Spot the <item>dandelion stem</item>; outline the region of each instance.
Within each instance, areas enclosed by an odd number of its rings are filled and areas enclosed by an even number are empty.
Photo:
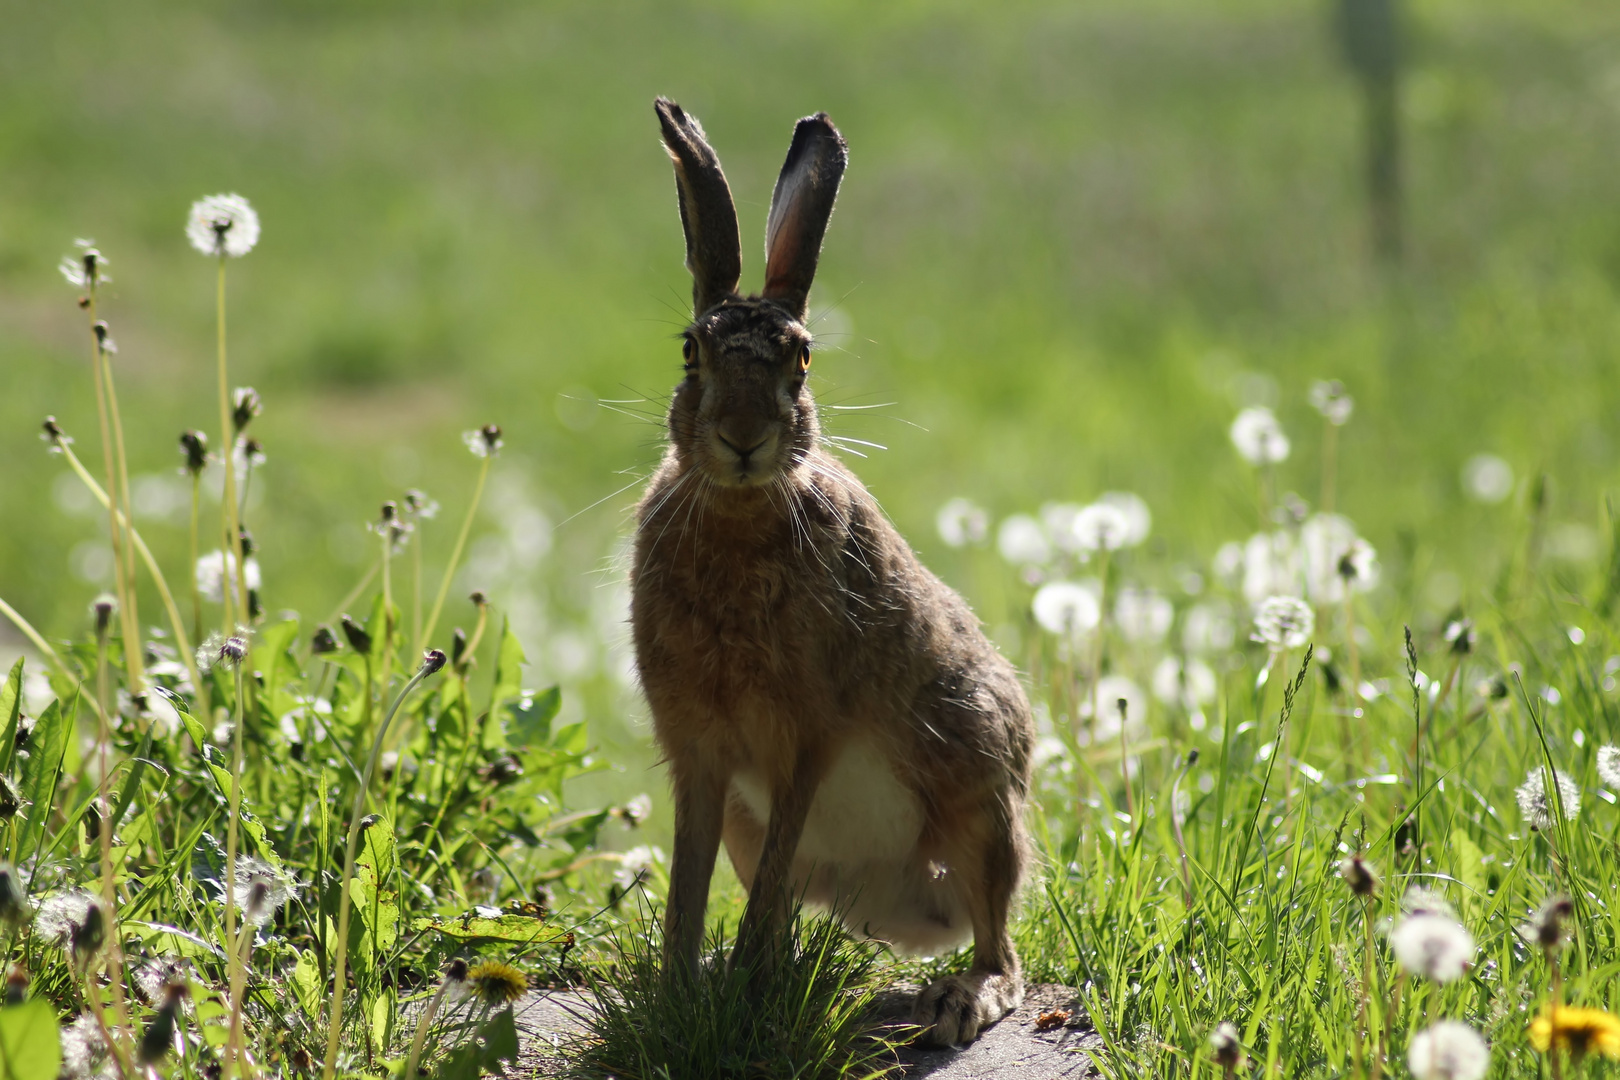
[[[101,358],[105,388],[111,420],[119,483],[118,502],[122,509],[120,516],[124,534],[116,551],[124,559],[124,578],[127,588],[128,615],[126,627],[134,627],[137,648],[132,652],[126,647],[126,664],[130,691],[144,685],[144,658],[140,650],[134,546],[132,540],[133,526],[133,511],[121,419],[112,367],[106,349],[101,349]]]
[[[200,473],[193,471],[191,477],[191,497],[189,531],[189,551],[191,572],[189,573],[193,620],[193,640],[201,641],[203,637],[201,600],[196,571],[199,554]],[[201,687],[197,686],[197,693],[201,695]]]
[[[1329,514],[1334,512],[1336,500],[1337,445],[1338,437],[1338,425],[1326,420],[1324,424],[1320,502],[1322,513]]]
[[[1365,1041],[1371,1038],[1369,1010],[1375,972],[1374,961],[1374,897],[1369,894],[1364,901],[1364,940],[1363,971],[1358,1006],[1358,1021],[1354,1030],[1354,1053],[1358,1075],[1366,1073],[1365,1050]],[[1376,1055],[1371,1063],[1370,1076],[1374,1080],[1378,1077],[1380,1070]]]
[[[119,515],[116,496],[114,451],[108,414],[104,341],[102,334],[97,332],[97,274],[91,272],[89,276],[87,309],[91,331],[93,381],[103,453],[107,488],[114,498],[105,502],[109,513],[109,531],[115,567],[115,590],[119,604],[119,614],[124,637],[125,662],[131,690],[139,684],[140,656],[138,625],[132,621],[133,609],[131,603],[132,583],[127,580]]]
[[[183,620],[165,578],[139,532],[131,527],[130,538],[152,578],[165,608],[182,660],[199,695],[202,691],[202,682],[193,651],[192,641],[185,631]],[[63,440],[57,444],[64,458],[97,500],[105,506],[112,506],[108,495]],[[120,515],[120,520],[127,520]]]
[[[242,1054],[241,1037],[242,993],[244,978],[240,953],[235,947],[236,919],[237,914],[236,893],[241,787],[243,772],[243,735],[245,682],[243,670],[245,658],[239,656],[234,664],[235,686],[232,732],[232,779],[227,826],[225,901],[225,934],[232,1015],[224,1075],[225,1080],[240,1071]]]
[[[445,571],[435,600],[422,635],[422,640],[425,644],[431,639],[467,541],[484,489],[493,456],[485,456],[481,461],[479,473],[473,496]]]
[[[404,1080],[416,1080],[418,1070],[427,1035],[441,1003],[452,983],[447,978],[441,984],[424,1011],[414,1033],[404,1075]]]
[[[221,245],[218,262],[216,306],[217,312],[217,367],[221,433],[221,453],[224,471],[223,507],[226,549],[234,555],[235,596],[231,596],[232,588],[231,574],[227,572],[224,590],[224,632],[228,635],[234,632],[237,617],[245,625],[250,617],[245,576],[245,559],[238,511],[235,469],[235,444],[227,365],[226,298],[226,255]],[[233,599],[236,605],[236,619],[233,616]]]
[[[347,835],[344,868],[340,883],[338,907],[339,911],[335,957],[332,1007],[327,1050],[322,1072],[322,1080],[333,1080],[341,1032],[345,987],[348,930],[353,903],[349,890],[353,874],[363,811],[372,775],[381,752],[384,737],[394,716],[406,699],[437,667],[424,662],[395,698],[377,731],[357,789]]]
[[[108,950],[105,964],[112,997],[114,1017],[120,1031],[127,1028],[127,1015],[123,991],[123,964],[117,910],[117,897],[111,849],[112,818],[109,791],[110,767],[108,757],[111,739],[110,713],[112,692],[108,651],[109,620],[98,619],[97,634],[98,758],[99,771],[97,812],[100,816],[98,831],[102,899],[106,909]]]

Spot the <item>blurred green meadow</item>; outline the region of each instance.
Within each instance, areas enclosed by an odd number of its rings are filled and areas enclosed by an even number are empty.
[[[1620,479],[1620,7],[1602,3],[1424,0],[1403,5],[1404,259],[1380,265],[1368,242],[1359,97],[1322,3],[654,4],[192,3],[39,5],[10,2],[0,16],[0,595],[50,637],[86,639],[89,600],[112,583],[105,516],[37,435],[54,414],[94,473],[101,470],[85,320],[55,264],[89,236],[111,261],[98,312],[111,323],[137,522],[176,587],[186,580],[189,495],[176,436],[215,424],[213,265],[184,242],[186,208],[205,193],[240,191],[260,212],[264,237],[229,273],[231,378],[264,398],[249,505],[268,615],[301,611],[303,640],[375,562],[377,508],[419,487],[443,505],[417,536],[428,588],[438,581],[478,472],[460,433],[494,421],[506,435],[442,629],[476,618],[466,593],[483,588],[526,646],[530,672],[506,687],[563,685],[558,726],[617,768],[570,780],[578,805],[654,792],[651,840],[667,835],[665,800],[626,663],[622,553],[639,484],[660,453],[663,395],[676,380],[690,292],[669,166],[657,140],[650,100],[667,93],[701,118],[727,169],[744,229],[744,285],[758,284],[764,213],[794,118],[825,108],[849,139],[851,160],[812,299],[819,345],[813,380],[827,428],[867,456],[851,462],[928,564],[970,597],[1000,643],[1027,669],[1044,722],[1039,889],[1062,917],[1019,924],[1032,974],[1084,985],[1118,1074],[1176,1073],[1216,1019],[1231,1018],[1266,1064],[1343,1076],[1363,1055],[1346,1031],[1362,992],[1346,965],[1363,927],[1330,872],[1339,855],[1366,849],[1390,878],[1380,911],[1397,914],[1396,878],[1456,885],[1485,955],[1474,981],[1445,990],[1444,1008],[1516,1043],[1510,1074],[1541,1068],[1524,1047],[1523,1013],[1546,982],[1511,926],[1555,886],[1581,895],[1571,986],[1600,1005],[1616,979],[1612,799],[1588,798],[1587,827],[1521,831],[1508,794],[1543,757],[1590,783],[1594,747],[1617,738],[1609,497]],[[1084,649],[1031,619],[1033,584],[1096,570],[1061,560],[1020,577],[991,542],[1007,516],[1134,491],[1152,511],[1151,535],[1096,587],[1150,586],[1179,604],[1178,639],[1206,587],[1236,633],[1210,660],[1222,682],[1194,727],[1172,688],[1134,749],[1109,758],[1079,697],[1103,670],[1152,684],[1158,658],[1118,610]],[[1335,506],[1378,551],[1383,573],[1358,610],[1312,593],[1330,675],[1305,682],[1296,763],[1277,717],[1292,654],[1249,648],[1243,556],[1216,552],[1260,530],[1268,504],[1299,509],[1282,534],[1322,504],[1324,425],[1306,395],[1320,379],[1341,379],[1356,407],[1338,438]],[[1270,494],[1227,437],[1236,413],[1271,406],[1294,444]],[[986,542],[952,547],[935,518],[956,497],[988,511]],[[1351,729],[1346,646],[1362,639],[1370,721]],[[1176,792],[1199,784],[1188,830],[1199,895],[1187,883]],[[457,881],[434,903],[522,898],[520,873],[488,896]],[[1390,1007],[1402,1034],[1441,1004],[1438,990]],[[1479,654],[1457,651],[1445,628],[1461,612],[1479,619]],[[1409,737],[1408,677],[1427,695],[1428,735]],[[1202,747],[1204,773],[1186,772],[1187,745]],[[143,574],[142,621],[160,621]],[[1423,839],[1400,837],[1414,802]],[[0,655],[23,643],[0,623]],[[1409,677],[1401,624],[1416,633]],[[1209,984],[1188,989],[1186,956]]]

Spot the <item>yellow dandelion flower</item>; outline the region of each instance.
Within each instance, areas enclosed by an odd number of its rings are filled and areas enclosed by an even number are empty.
[[[500,961],[486,960],[475,964],[467,969],[466,979],[483,1002],[492,1007],[508,1004],[520,998],[527,990],[527,977],[515,967]]]
[[[1597,1052],[1612,1060],[1620,1060],[1620,1019],[1602,1010],[1586,1008],[1554,1007],[1543,1011],[1531,1024],[1529,1032],[1531,1044],[1538,1051],[1544,1053],[1554,1046],[1579,1060],[1590,1052]]]

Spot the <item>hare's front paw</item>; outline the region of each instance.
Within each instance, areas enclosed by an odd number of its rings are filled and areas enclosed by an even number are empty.
[[[931,984],[920,993],[913,1007],[912,1021],[924,1029],[918,1039],[923,1042],[941,1046],[963,1045],[973,1041],[983,1029],[999,1020],[1021,1003],[1024,993],[1021,976],[979,972],[945,977]]]

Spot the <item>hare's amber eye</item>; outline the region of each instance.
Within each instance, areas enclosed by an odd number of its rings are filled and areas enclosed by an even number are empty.
[[[691,365],[694,361],[696,350],[695,344],[692,338],[688,337],[683,339],[682,351],[684,360],[687,365]]]
[[[801,375],[807,372],[811,363],[811,351],[809,345],[803,345],[800,350],[797,365],[797,370]]]

